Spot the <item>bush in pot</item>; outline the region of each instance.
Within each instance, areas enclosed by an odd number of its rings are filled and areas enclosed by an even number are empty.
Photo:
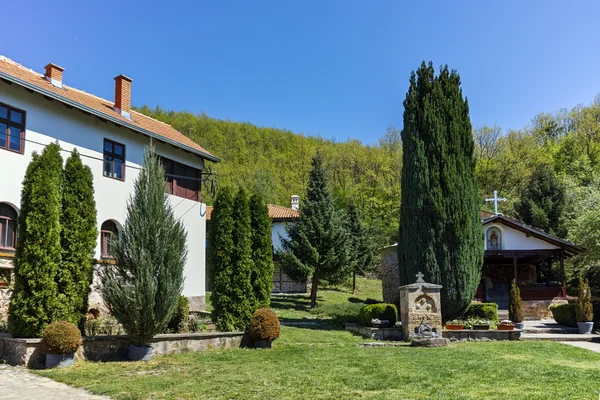
[[[82,342],[80,329],[75,325],[66,321],[55,321],[48,325],[43,332],[42,345],[42,350],[46,355],[46,368],[61,367],[72,366],[74,361],[74,354],[78,349]]]
[[[516,279],[513,279],[509,295],[509,319],[515,323],[515,329],[523,329],[524,327],[523,321],[524,317],[523,305],[520,293],[520,290],[516,283]]]
[[[271,348],[272,341],[280,337],[280,323],[276,314],[271,309],[265,308],[258,309],[254,312],[248,332],[256,348]]]
[[[579,333],[584,334],[588,334],[592,332],[593,326],[593,307],[591,301],[591,292],[588,280],[584,281],[580,274],[579,281],[579,289],[576,312],[577,324],[579,329]]]

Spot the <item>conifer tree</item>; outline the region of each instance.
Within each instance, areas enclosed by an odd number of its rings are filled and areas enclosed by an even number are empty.
[[[251,233],[252,237],[252,250],[253,270],[251,280],[254,291],[254,298],[256,303],[255,308],[268,308],[270,305],[270,297],[273,287],[273,256],[271,231],[272,227],[271,221],[268,214],[268,209],[264,202],[263,198],[258,193],[254,193],[250,198]]]
[[[96,245],[97,238],[96,215],[96,206],[94,197],[93,176],[91,169],[83,163],[76,148],[70,157],[66,160],[64,172],[64,185],[62,201],[61,230],[62,262],[57,279],[59,293],[64,295],[67,314],[64,319],[81,327],[87,314],[88,299],[93,271],[93,251]]]
[[[21,203],[18,224],[18,239],[14,264],[15,284],[9,308],[8,329],[14,337],[40,337],[46,325],[65,316],[65,295],[59,295],[57,277],[61,262],[60,222],[63,180],[63,163],[58,143],[52,143],[45,148],[40,155],[34,152],[24,178],[21,196]]]
[[[468,306],[473,298],[480,281],[484,247],[483,236],[479,213],[480,204],[475,175],[474,148],[468,103],[463,97],[458,73],[443,67],[437,77],[431,63],[423,63],[419,69],[411,74],[410,85],[404,102],[403,163],[401,186],[402,195],[398,251],[400,270],[400,281],[402,285],[415,282],[415,275],[421,270],[427,281],[442,285],[441,302],[443,318],[450,319],[459,316]]]
[[[361,222],[360,213],[354,202],[349,202],[347,212],[349,239],[349,255],[352,261],[350,265],[352,265],[352,276],[353,274],[352,290],[353,294],[356,294],[356,275],[365,273],[372,260],[374,248],[370,243],[370,239]]]
[[[338,282],[348,275],[350,259],[348,255],[348,235],[344,221],[340,214],[334,207],[328,183],[326,170],[323,164],[323,156],[318,152],[312,162],[312,168],[309,175],[308,188],[306,198],[301,207],[299,221],[285,228],[289,239],[282,238],[281,265],[285,272],[294,279],[305,280],[312,276],[311,295],[311,308],[316,307],[317,292],[319,283],[324,279],[333,282]]]
[[[127,333],[133,337],[135,344],[146,345],[153,336],[164,331],[174,311],[182,291],[184,280],[183,271],[187,256],[186,234],[183,224],[175,216],[166,193],[164,170],[151,146],[145,150],[141,172],[134,184],[134,192],[127,201],[125,222],[116,239],[112,241],[113,253],[117,265],[106,265],[100,271],[101,285],[101,293],[110,312],[123,326]]]
[[[513,322],[518,323],[523,322],[524,318],[524,314],[523,305],[520,293],[520,290],[516,283],[516,279],[513,279],[510,290],[509,295],[509,319]]]

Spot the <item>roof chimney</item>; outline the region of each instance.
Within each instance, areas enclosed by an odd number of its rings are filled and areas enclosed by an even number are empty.
[[[131,119],[130,111],[131,101],[131,85],[132,79],[122,74],[114,78],[116,82],[115,87],[115,111],[119,112],[122,116],[128,119]]]
[[[64,68],[52,63],[50,63],[44,67],[46,71],[45,77],[50,83],[57,87],[62,88],[62,79]]]
[[[292,195],[291,198],[291,208],[294,210],[299,210],[299,196],[297,195]]]

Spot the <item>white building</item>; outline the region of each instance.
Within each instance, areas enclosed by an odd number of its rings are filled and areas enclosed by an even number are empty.
[[[216,162],[220,160],[172,127],[130,109],[131,79],[123,75],[115,78],[115,102],[106,100],[63,84],[63,68],[52,64],[47,65],[45,75],[35,72],[0,55],[0,168],[4,177],[0,195],[0,275],[9,277],[17,237],[16,220],[19,210],[22,181],[33,152],[39,152],[50,143],[58,140],[65,160],[76,147],[84,161],[93,171],[98,225],[98,241],[94,255],[95,259],[110,262],[111,255],[106,238],[123,223],[125,216],[125,205],[139,171],[145,146],[152,142],[165,164],[168,176],[168,190],[175,213],[186,226],[188,241],[188,258],[185,268],[184,295],[190,298],[193,309],[203,309],[205,292],[205,226],[206,207],[202,202],[200,179],[206,161]]]

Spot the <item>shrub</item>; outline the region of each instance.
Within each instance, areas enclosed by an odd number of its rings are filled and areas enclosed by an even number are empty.
[[[85,336],[90,337],[105,335],[111,336],[124,334],[124,330],[122,326],[112,315],[107,315],[96,318],[87,319],[84,324],[84,332]]]
[[[55,321],[48,325],[44,330],[42,342],[42,351],[47,354],[68,354],[75,353],[82,342],[79,328],[75,325],[66,321]]]
[[[556,304],[551,306],[550,309],[553,315],[554,320],[558,323],[566,326],[573,327],[577,327],[577,322],[576,313],[577,305],[570,303],[568,304]]]
[[[397,322],[398,314],[396,306],[392,304],[381,303],[377,304],[366,305],[362,308],[360,312],[360,322],[365,326],[370,326],[373,319],[388,320],[392,326]]]
[[[324,304],[316,308],[310,310],[310,313],[324,316],[328,316],[332,318],[333,322],[342,325],[345,323],[360,323],[360,312],[364,305],[361,303],[351,303],[342,303]]]
[[[183,295],[179,297],[179,298],[176,306],[172,316],[167,326],[167,331],[171,333],[178,333],[186,329],[187,321],[188,323],[189,307],[189,300]]]
[[[520,294],[520,290],[516,284],[516,280],[513,279],[509,295],[509,319],[514,322],[522,322],[524,319],[524,314],[522,300]]]
[[[192,314],[189,318],[188,323],[188,330],[193,333],[202,332],[202,331],[206,331],[208,327],[207,326],[204,321],[197,316]]]
[[[471,303],[465,313],[463,317],[465,319],[477,319],[493,321],[498,321],[498,305],[495,303]]]
[[[576,313],[576,317],[578,322],[589,322],[593,321],[593,309],[591,301],[591,289],[586,278],[585,282],[580,274],[579,281],[579,287],[577,305]]]
[[[280,337],[280,323],[276,314],[271,309],[263,308],[255,311],[252,318],[249,330],[250,337],[254,340],[274,340]]]

